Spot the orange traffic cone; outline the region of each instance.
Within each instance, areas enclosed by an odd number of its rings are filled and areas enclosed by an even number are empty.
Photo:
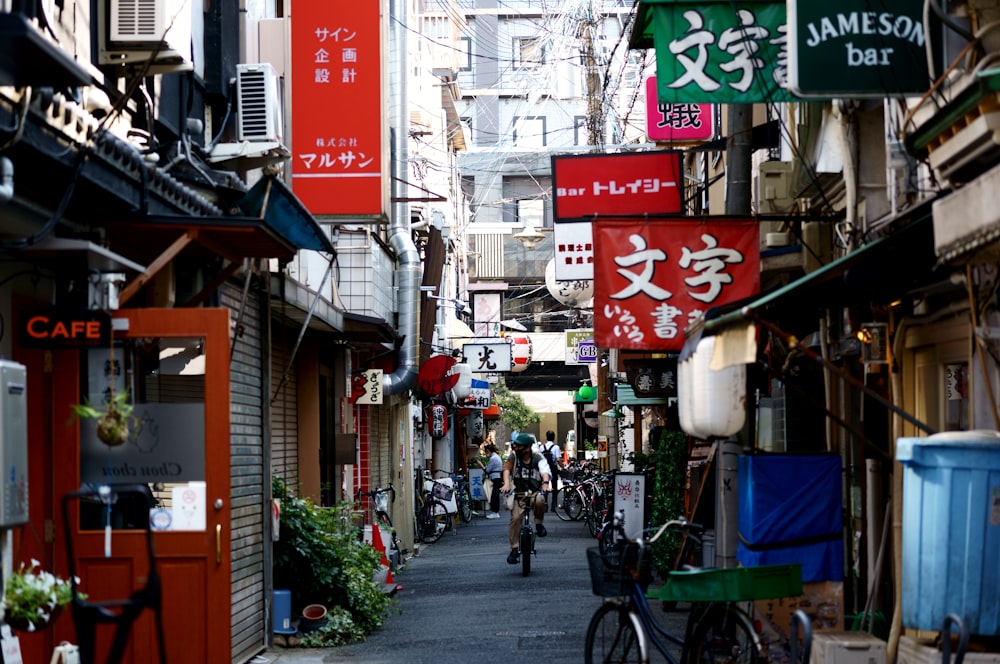
[[[402,586],[397,586],[395,581],[392,577],[392,565],[389,564],[389,558],[385,553],[385,544],[382,543],[382,533],[379,531],[377,523],[372,523],[372,545],[382,556],[381,564],[385,569],[385,583],[383,587],[383,592],[392,595],[402,588]]]

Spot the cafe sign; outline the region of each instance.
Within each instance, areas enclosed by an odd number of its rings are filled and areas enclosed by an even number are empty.
[[[110,314],[106,311],[63,308],[30,309],[19,320],[19,342],[22,347],[45,348],[63,348],[100,346],[109,347],[112,334],[112,323]]]
[[[919,0],[881,0],[878,4],[866,0],[844,0],[834,3],[816,2],[812,0],[790,0],[788,4],[789,74],[789,87],[796,96],[809,98],[852,97],[882,98],[902,94],[923,94],[930,86],[922,16],[923,2]]]

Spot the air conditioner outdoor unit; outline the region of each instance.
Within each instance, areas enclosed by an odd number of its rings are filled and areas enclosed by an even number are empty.
[[[237,92],[238,98],[237,135],[238,141],[282,143],[282,116],[277,74],[270,63],[237,65]]]
[[[194,11],[189,0],[103,0],[98,3],[100,32],[99,47],[99,63],[105,65],[111,64],[130,65],[144,64],[150,61],[157,67],[148,73],[160,73],[192,70],[192,20]]]

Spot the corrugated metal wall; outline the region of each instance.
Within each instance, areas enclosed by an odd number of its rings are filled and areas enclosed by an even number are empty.
[[[271,433],[271,466],[273,476],[282,478],[289,487],[297,488],[299,479],[298,456],[297,378],[294,363],[289,369],[289,374],[283,378],[283,373],[289,364],[298,332],[278,325],[273,328],[271,370],[272,376]]]
[[[241,291],[231,286],[224,286],[220,291],[220,303],[232,310],[231,319],[239,322],[242,333],[236,340],[230,369],[231,392],[231,490],[231,573],[232,595],[231,617],[233,662],[244,662],[255,655],[265,644],[265,574],[264,539],[265,499],[270,497],[269,487],[265,487],[266,451],[265,430],[267,380],[263,370],[266,344],[261,300],[252,296],[241,306]]]

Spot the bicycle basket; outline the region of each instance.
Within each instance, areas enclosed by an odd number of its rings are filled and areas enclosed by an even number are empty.
[[[453,497],[454,491],[452,487],[440,482],[433,481],[432,494],[434,498],[445,501],[450,501]]]
[[[630,542],[622,546],[617,546],[602,556],[598,547],[587,548],[587,554],[592,586],[592,592],[596,595],[606,597],[630,596],[633,583],[637,581],[644,590],[651,580],[651,558],[648,547],[640,548],[637,544]],[[640,550],[642,554],[642,561],[638,560]]]

